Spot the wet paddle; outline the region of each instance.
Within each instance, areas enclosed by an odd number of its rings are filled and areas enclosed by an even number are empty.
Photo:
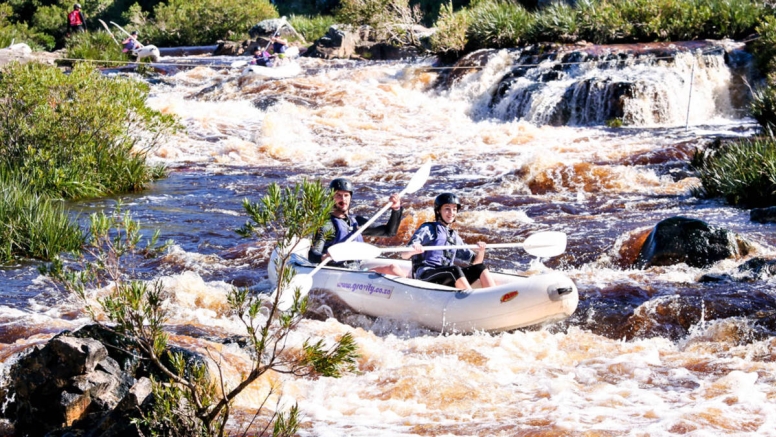
[[[288,291],[281,296],[278,304],[278,308],[283,311],[290,309],[293,304],[294,300],[292,291],[298,288],[300,292],[300,297],[304,298],[312,287],[313,281],[312,276],[333,259],[329,257],[323,260],[314,270],[307,274],[299,274],[295,276],[290,285]],[[414,193],[424,185],[430,174],[431,164],[427,163],[420,168],[411,179],[405,189],[400,192],[400,196],[410,193]],[[390,208],[392,204],[388,202],[374,215],[345,241],[350,242],[356,238],[378,218]]]
[[[553,231],[534,233],[520,243],[505,243],[487,244],[486,249],[521,247],[528,253],[537,257],[551,257],[559,255],[565,251],[567,238],[565,233]],[[410,246],[381,248],[367,243],[359,242],[344,242],[330,247],[328,251],[331,258],[336,262],[348,260],[363,260],[376,258],[385,252],[410,252],[415,250]],[[461,249],[477,249],[478,245],[468,245],[436,246],[423,246],[423,251]]]

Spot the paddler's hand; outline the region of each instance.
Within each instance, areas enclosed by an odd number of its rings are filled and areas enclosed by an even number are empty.
[[[484,241],[480,241],[476,243],[478,247],[477,251],[480,253],[484,253],[486,249],[487,243],[483,242]]]
[[[415,255],[423,253],[423,247],[419,242],[415,242],[411,247],[415,250],[411,251],[402,252],[400,256],[404,259],[408,259]]]
[[[401,197],[399,193],[393,193],[389,198],[389,200],[392,204],[390,209],[397,210],[401,207]]]

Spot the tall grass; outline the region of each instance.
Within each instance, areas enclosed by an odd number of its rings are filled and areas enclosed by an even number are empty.
[[[438,21],[436,23],[437,31],[431,36],[431,47],[434,52],[439,53],[456,55],[464,51],[468,41],[467,35],[469,15],[466,10],[455,12],[452,2],[443,5],[440,9]]]
[[[724,197],[729,204],[750,207],[759,207],[776,205],[776,139],[770,131],[764,136],[741,140],[735,143],[698,152],[694,157],[692,163],[699,173],[701,184],[693,193],[699,197]]]
[[[535,12],[528,12],[515,0],[476,0],[466,9],[462,9],[468,16],[466,32],[470,40],[469,49],[488,47],[505,47],[528,43],[551,42],[571,43],[585,41],[600,44],[629,42],[680,41],[707,38],[741,38],[751,35],[758,25],[770,26],[768,9],[760,2],[748,0],[577,0],[575,7],[563,2],[553,2],[548,6]],[[437,25],[446,35],[454,33],[447,24],[450,20],[449,14],[440,16]]]
[[[52,200],[45,195],[35,193],[30,188],[29,180],[5,169],[0,169],[0,241],[0,262],[8,262],[19,257],[50,260],[63,251],[77,251],[84,241],[84,236],[77,224],[70,220],[61,201]]]
[[[533,16],[520,4],[511,0],[482,0],[474,3],[468,14],[468,29],[467,34],[471,48],[475,49],[488,47],[497,48],[514,47],[524,42],[532,27],[534,20]]]

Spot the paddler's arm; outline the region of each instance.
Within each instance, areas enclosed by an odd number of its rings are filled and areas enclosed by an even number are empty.
[[[383,225],[372,225],[368,228],[364,230],[362,234],[366,236],[379,236],[384,237],[396,235],[402,218],[403,208],[401,205],[401,198],[398,193],[394,193],[388,198],[391,203],[391,214],[387,223]],[[358,216],[356,219],[360,225],[367,222],[367,218]]]
[[[328,221],[315,235],[312,241],[308,254],[308,262],[319,264],[327,254],[324,253],[324,249],[327,239],[333,235],[334,230],[332,222]]]

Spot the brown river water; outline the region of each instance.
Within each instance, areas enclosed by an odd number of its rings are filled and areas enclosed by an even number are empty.
[[[776,240],[772,226],[750,222],[749,212],[690,195],[699,182],[688,162],[695,150],[718,138],[753,136],[758,126],[745,113],[738,71],[722,51],[697,51],[666,60],[650,58],[606,64],[591,62],[561,68],[548,59],[501,87],[502,77],[513,71],[519,54],[503,50],[443,87],[433,87],[446,72],[429,62],[394,63],[300,60],[301,75],[267,80],[228,67],[231,59],[165,58],[163,62],[217,63],[221,68],[206,66],[176,70],[153,80],[148,106],[178,116],[185,128],[152,153],[149,160],[168,165],[171,174],[144,192],[119,198],[145,226],[176,242],[167,255],[138,269],[138,277],[162,280],[169,294],[171,341],[201,351],[206,347],[223,353],[226,379],[235,384],[249,356],[227,338],[244,334],[239,323],[226,314],[226,292],[234,285],[269,291],[266,267],[272,244],[238,238],[234,230],[248,219],[241,208],[242,199],[258,200],[272,181],[286,186],[307,178],[349,177],[354,183],[356,211],[367,216],[378,209],[390,193],[400,191],[423,163],[432,163],[431,177],[421,191],[404,197],[405,217],[397,237],[372,241],[380,245],[403,245],[417,225],[430,218],[433,199],[440,191],[455,191],[464,201],[457,225],[466,241],[516,242],[537,231],[567,232],[568,251],[543,263],[566,274],[577,284],[581,299],[576,313],[564,322],[496,334],[442,335],[397,319],[374,319],[319,301],[290,342],[299,345],[308,337],[330,339],[352,332],[360,347],[359,372],[339,378],[302,379],[276,374],[267,376],[236,399],[235,430],[274,384],[280,389],[280,408],[299,403],[303,436],[711,436],[776,435],[776,339],[774,278],[766,275],[748,281],[735,275],[742,260],[725,260],[704,269],[680,265],[639,270],[629,267],[638,249],[632,242],[662,219],[675,216],[693,217],[736,232],[754,244],[752,256],[773,257]],[[14,353],[89,322],[78,300],[62,294],[37,273],[34,262],[0,269],[0,359],[5,369]],[[607,86],[624,82],[636,84],[622,105],[628,127],[606,128]],[[521,271],[538,268],[537,262],[519,250],[489,251],[487,261],[494,270]],[[584,82],[588,97],[572,100],[568,122],[557,126],[552,110]],[[79,215],[114,207],[117,198],[72,203]],[[701,275],[731,275],[721,282],[698,282]],[[104,290],[92,290],[95,300]]]

